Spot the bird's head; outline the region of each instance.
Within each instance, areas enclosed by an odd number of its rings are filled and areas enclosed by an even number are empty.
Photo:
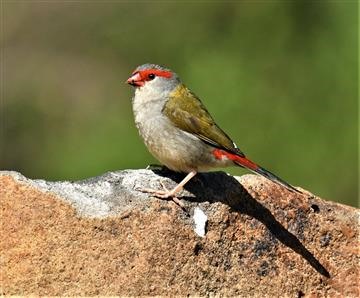
[[[178,76],[171,70],[161,66],[154,64],[144,64],[137,67],[130,77],[125,82],[133,86],[137,89],[158,89],[163,91],[167,90],[171,90],[175,88],[180,82]]]

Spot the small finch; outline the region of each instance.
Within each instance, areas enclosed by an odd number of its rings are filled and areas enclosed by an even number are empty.
[[[176,196],[186,183],[199,172],[205,171],[217,167],[238,166],[246,168],[291,191],[300,192],[285,181],[248,159],[230,138],[215,122],[199,98],[186,87],[180,80],[177,74],[167,68],[154,64],[145,64],[136,68],[126,82],[135,87],[135,95],[132,100],[135,122],[141,136],[151,154],[165,166],[173,171],[187,173],[186,177],[172,190],[155,190],[147,189],[143,191],[152,193],[156,196],[162,198],[172,198],[177,202]]]

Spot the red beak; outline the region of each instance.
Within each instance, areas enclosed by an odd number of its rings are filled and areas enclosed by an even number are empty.
[[[139,73],[140,72],[136,72],[132,74],[132,76],[127,79],[126,83],[127,83],[135,87],[139,87],[144,85],[144,82],[141,77]]]

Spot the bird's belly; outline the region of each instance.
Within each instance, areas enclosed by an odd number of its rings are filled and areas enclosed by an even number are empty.
[[[172,125],[168,120],[163,117],[156,117],[145,121],[136,121],[136,124],[143,139],[148,149],[153,156],[163,164],[172,170],[181,172],[200,171],[206,171],[213,167],[224,167],[233,163],[228,160],[217,160],[211,152],[215,149],[208,145],[195,136],[180,129]]]

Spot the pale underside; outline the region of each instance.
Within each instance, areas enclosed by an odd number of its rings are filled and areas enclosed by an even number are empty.
[[[202,171],[206,171],[212,168],[221,167],[232,166],[233,162],[229,160],[225,157],[221,159],[216,159],[212,153],[215,147],[209,145],[195,135],[178,128],[162,112],[164,105],[166,101],[165,97],[158,94],[154,96],[149,89],[143,88],[138,88],[133,101],[133,107],[136,125],[142,138],[150,153],[159,161],[170,169],[180,172]]]
[[[215,158],[212,152],[215,148],[207,144],[192,134],[184,131],[168,123],[169,119],[159,116],[143,121],[136,121],[136,125],[150,153],[163,164],[172,170],[181,172],[200,171],[206,171],[215,167],[224,167],[233,165],[233,162],[227,159],[226,157],[220,160]],[[155,130],[159,131],[155,134],[150,132]]]

